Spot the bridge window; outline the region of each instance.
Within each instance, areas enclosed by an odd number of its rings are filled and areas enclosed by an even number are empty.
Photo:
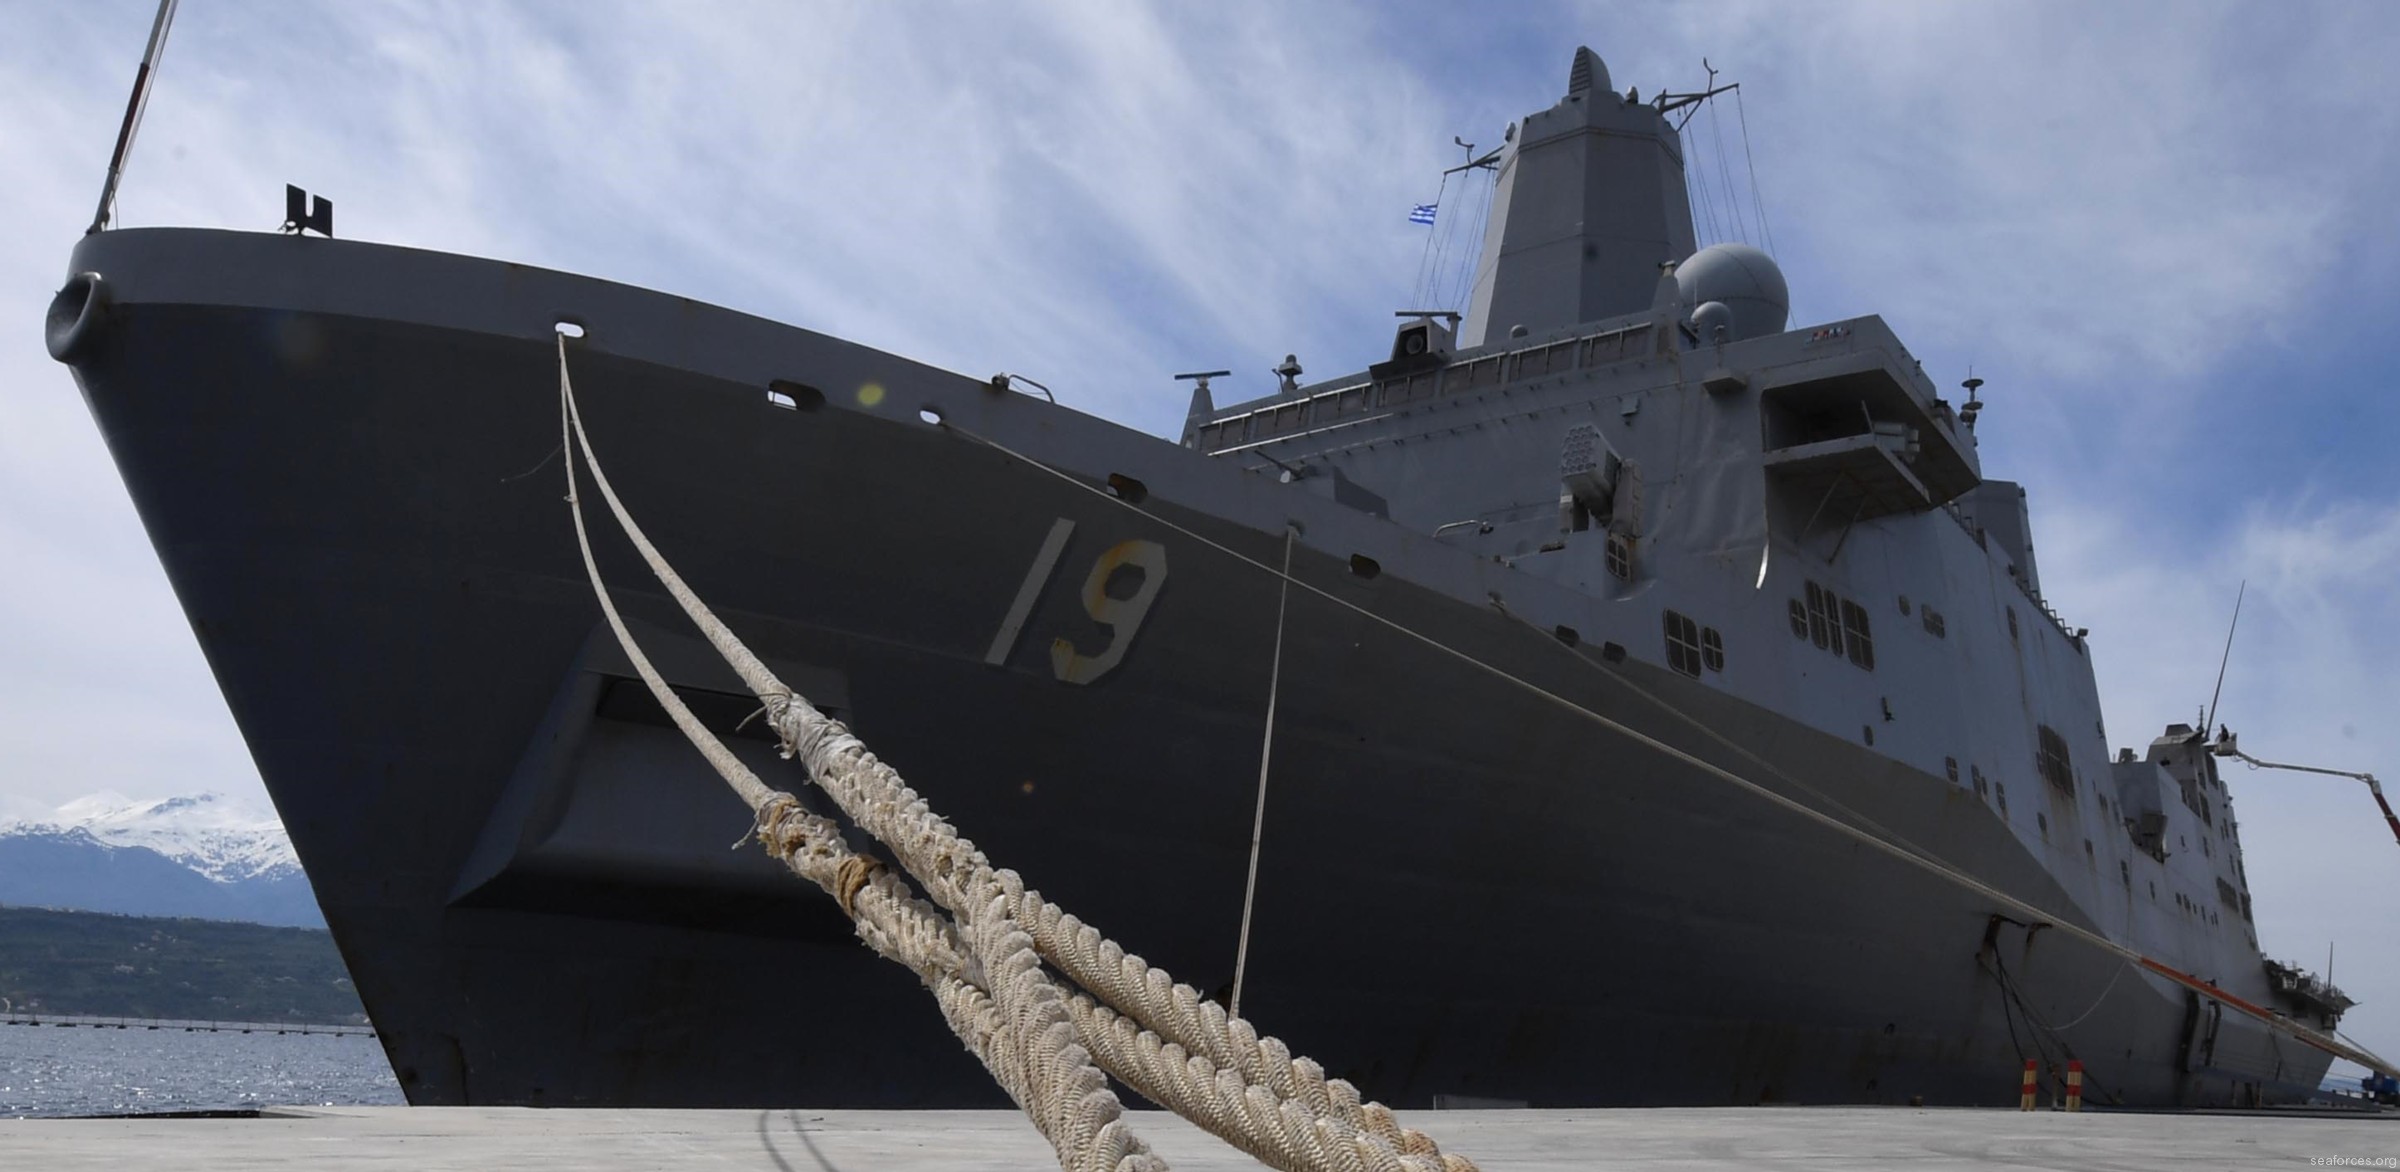
[[[1807,635],[1818,647],[1847,658],[1856,666],[1869,671],[1875,669],[1870,618],[1865,608],[1809,580],[1805,585],[1805,606],[1795,600],[1790,606],[1795,635],[1800,635],[1804,616]]]
[[[1698,626],[1694,620],[1675,611],[1669,610],[1664,613],[1664,627],[1668,664],[1674,670],[1695,678],[1701,674],[1703,667],[1703,653]]]
[[[1807,610],[1810,635],[1816,646],[1822,649],[1829,647],[1829,631],[1827,593],[1813,581],[1806,583]],[[1838,629],[1834,629],[1833,637],[1836,641],[1833,646],[1838,647]]]
[[[1721,634],[1716,628],[1708,627],[1702,629],[1700,643],[1703,664],[1708,670],[1722,672],[1725,660]]]
[[[1810,631],[1808,614],[1802,602],[1792,598],[1789,602],[1789,620],[1794,636],[1799,639],[1806,640],[1810,637]]]
[[[1870,671],[1875,668],[1868,613],[1854,601],[1841,600],[1841,609],[1847,654],[1853,664]]]

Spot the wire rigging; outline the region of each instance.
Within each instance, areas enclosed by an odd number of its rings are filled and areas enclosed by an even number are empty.
[[[1483,167],[1487,174],[1483,183],[1474,184],[1472,179],[1461,180],[1464,188],[1462,212],[1472,210],[1472,225],[1460,228],[1468,236],[1451,269],[1451,280],[1440,307],[1463,311],[1473,286],[1496,189],[1496,171]],[[1470,217],[1461,215],[1462,224]]]
[[[1715,98],[1711,97],[1706,100],[1710,132],[1714,145],[1719,174],[1728,206],[1732,213],[1733,224],[1740,242],[1748,244],[1750,240],[1747,224],[1730,172],[1729,159],[1725,148],[1721,131],[1721,122]]]
[[[1436,248],[1439,232],[1429,229],[1420,260],[1420,266],[1412,289],[1413,297],[1421,300],[1429,295],[1431,276],[1437,263]],[[1446,171],[1441,179],[1435,200],[1429,205],[1434,209],[1435,222],[1439,222],[1441,205],[1446,196],[1449,176]]]
[[[1724,237],[1718,229],[1710,187],[1705,181],[1706,167],[1697,157],[1697,147],[1688,137],[1685,141],[1685,174],[1688,192],[1696,192],[1699,198],[1700,221],[1694,228],[1705,226],[1706,235],[1698,242],[1702,248],[1722,241]]]
[[[1776,254],[1776,249],[1764,206],[1746,124],[1746,111],[1743,107],[1741,90],[1738,85],[1734,88],[1746,169],[1749,174],[1753,203],[1757,213],[1757,220],[1766,250],[1771,256]]]

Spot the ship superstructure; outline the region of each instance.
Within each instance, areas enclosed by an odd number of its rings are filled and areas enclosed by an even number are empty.
[[[1387,1103],[2013,1102],[2020,1065],[2084,1061],[2095,1101],[2150,1105],[2274,1101],[2313,1093],[2329,1056],[2224,998],[2331,1025],[2342,1004],[2258,954],[2230,802],[2201,731],[2172,725],[2141,758],[2111,759],[2085,641],[2043,602],[2023,489],[1982,475],[1968,403],[1948,403],[1878,317],[1788,327],[1784,277],[1757,249],[1696,245],[1666,103],[1617,94],[1598,56],[1579,50],[1562,100],[1511,129],[1482,265],[1465,315],[1410,315],[1377,365],[1220,408],[1202,382],[1178,443],[814,333],[629,287],[487,261],[307,237],[152,229],[88,237],[51,320],[267,781],[412,1102],[830,1105],[991,1102],[992,1093],[898,973],[865,954],[835,910],[761,860],[725,851],[747,820],[664,721],[597,620],[553,481],[522,475],[557,444],[557,336],[614,481],[695,585],[794,684],[851,724],[996,857],[1175,972],[1229,987],[1237,946],[1249,951],[1243,1010]],[[602,561],[677,690],[729,733],[753,707],[621,549]],[[1723,782],[1721,771],[1940,861],[2045,913],[2030,919]],[[1240,938],[1272,645],[1285,643],[1253,926]],[[754,1017],[766,986],[822,1010],[797,1048]],[[2064,922],[2123,944],[2186,983],[2049,930]],[[753,726],[742,746],[764,773],[779,765]]]

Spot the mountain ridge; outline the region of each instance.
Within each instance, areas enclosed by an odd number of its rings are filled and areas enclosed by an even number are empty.
[[[69,801],[48,816],[0,821],[0,903],[136,915],[176,916],[304,927],[324,926],[310,887],[280,822],[271,814],[213,792],[141,800],[108,791]]]

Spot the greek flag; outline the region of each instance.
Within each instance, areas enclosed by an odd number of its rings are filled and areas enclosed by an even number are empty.
[[[1409,216],[1409,221],[1416,224],[1431,225],[1435,220],[1437,205],[1431,204],[1415,205]]]

